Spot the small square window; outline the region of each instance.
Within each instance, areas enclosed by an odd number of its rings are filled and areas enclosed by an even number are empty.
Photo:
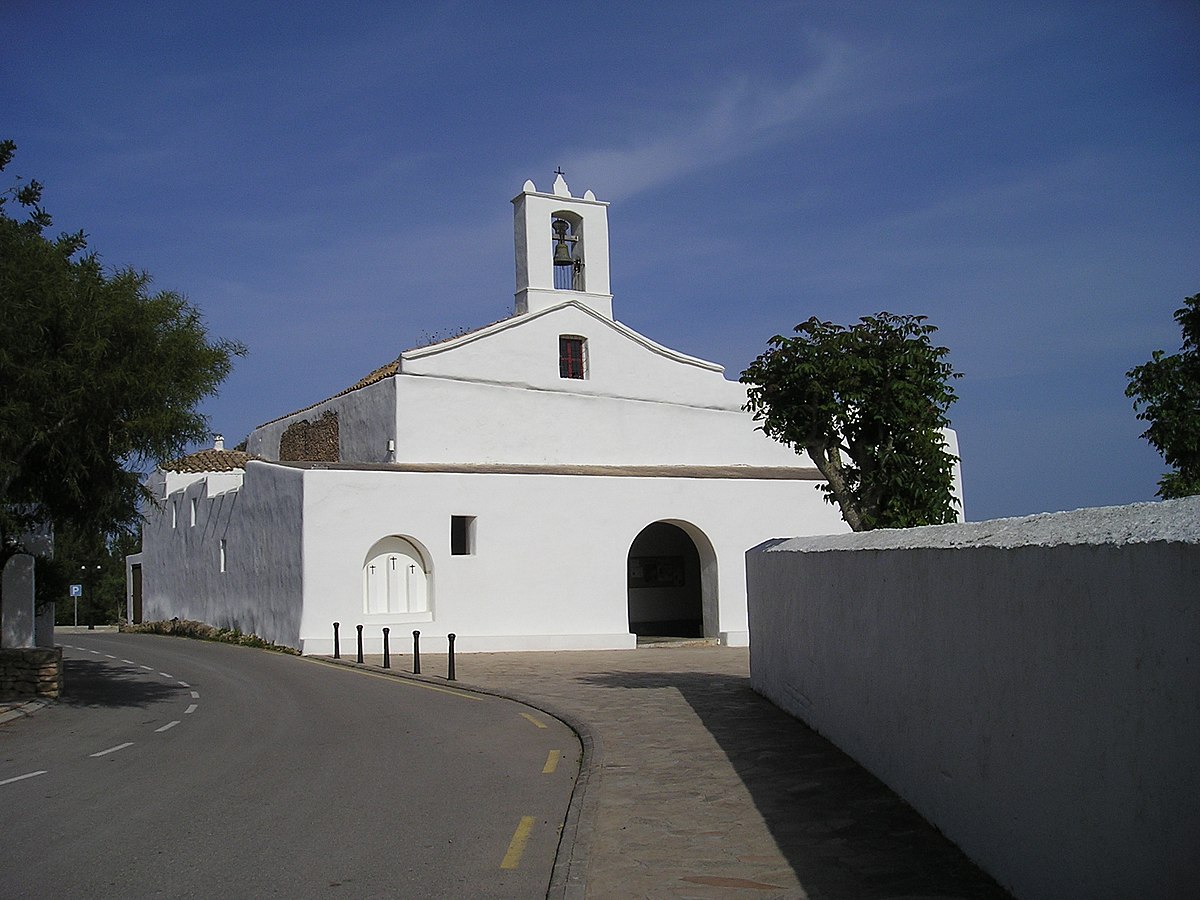
[[[451,516],[451,555],[473,555],[475,551],[475,526],[476,518],[472,516],[456,516]]]
[[[586,339],[582,337],[562,335],[559,342],[560,358],[560,378],[586,379],[587,373]]]

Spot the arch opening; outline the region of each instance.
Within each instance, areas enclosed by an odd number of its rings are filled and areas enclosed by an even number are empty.
[[[414,542],[406,538],[394,535],[382,539],[372,546],[363,565],[363,612],[370,614],[425,612],[429,610],[429,572],[424,555]]]
[[[565,210],[559,210],[551,213],[551,222],[554,288],[558,290],[584,291],[584,247],[582,218],[575,213]]]
[[[656,637],[695,638],[716,636],[717,631],[716,586],[716,559],[710,543],[698,529],[685,523],[658,521],[647,526],[632,540],[627,559],[628,616],[630,632],[641,638]]]

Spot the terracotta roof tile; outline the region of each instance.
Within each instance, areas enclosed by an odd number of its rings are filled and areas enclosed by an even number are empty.
[[[397,359],[389,363],[379,367],[368,374],[351,386],[333,396],[341,396],[392,376],[396,375],[399,370],[401,360]]]
[[[217,450],[208,448],[162,464],[162,471],[185,473],[222,472],[245,468],[248,461],[257,458],[243,451],[229,450]]]

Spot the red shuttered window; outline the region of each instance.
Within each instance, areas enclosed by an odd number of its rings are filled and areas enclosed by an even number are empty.
[[[565,378],[582,379],[586,378],[586,342],[585,338],[573,336],[560,336],[559,348],[560,352],[560,377]]]

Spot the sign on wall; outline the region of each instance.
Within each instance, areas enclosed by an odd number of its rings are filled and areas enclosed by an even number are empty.
[[[685,584],[684,556],[655,556],[653,557],[630,557],[629,564],[628,587],[633,588],[648,588],[679,587]]]

